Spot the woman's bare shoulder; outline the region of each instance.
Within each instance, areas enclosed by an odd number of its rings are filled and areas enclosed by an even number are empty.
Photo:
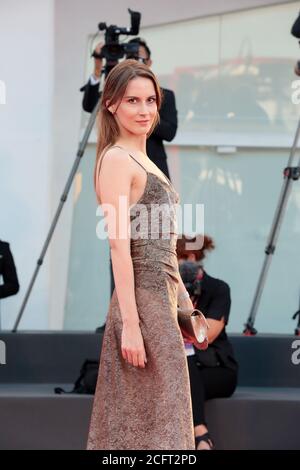
[[[117,147],[112,147],[105,149],[100,157],[101,161],[102,159],[101,167],[107,171],[117,171],[118,174],[120,171],[125,171],[129,173],[131,172],[130,163],[131,159],[128,152],[124,149]]]

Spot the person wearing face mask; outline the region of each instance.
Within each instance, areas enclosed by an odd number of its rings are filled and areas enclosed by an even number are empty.
[[[177,254],[181,276],[195,308],[200,310],[205,316],[209,325],[208,334],[209,345],[207,350],[199,350],[185,340],[185,346],[188,363],[192,401],[195,438],[197,450],[209,450],[214,448],[214,443],[209,433],[205,416],[205,401],[213,398],[230,397],[236,388],[238,367],[232,346],[226,334],[226,325],[228,324],[231,304],[230,291],[228,284],[209,275],[203,267],[203,261],[207,252],[213,250],[215,246],[213,239],[209,236],[189,238],[181,234],[177,241]]]
[[[168,89],[161,88],[163,98],[161,108],[159,113],[160,117],[160,122],[147,140],[146,149],[149,157],[168,178],[170,177],[167,161],[167,155],[164,146],[163,141],[171,142],[175,137],[177,129],[177,112],[174,92]],[[94,70],[89,80],[80,90],[84,92],[82,104],[83,108],[86,112],[92,112],[99,98],[99,84],[101,73],[103,66],[103,60],[94,58]],[[146,42],[142,39],[138,37],[129,41],[129,43],[134,43],[139,45],[138,57],[133,57],[150,68],[152,65],[151,52]],[[104,43],[99,43],[94,50],[99,55]]]

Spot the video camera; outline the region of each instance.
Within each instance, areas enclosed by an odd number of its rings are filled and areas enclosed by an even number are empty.
[[[105,31],[105,42],[100,54],[97,54],[94,50],[92,57],[101,59],[105,58],[106,60],[107,74],[118,62],[118,61],[124,57],[130,57],[134,58],[138,57],[139,47],[139,43],[128,43],[120,44],[119,39],[119,35],[132,35],[137,36],[139,32],[141,13],[135,12],[128,8],[131,19],[131,28],[121,27],[114,25],[107,26],[105,22],[99,23],[98,27],[100,31]]]

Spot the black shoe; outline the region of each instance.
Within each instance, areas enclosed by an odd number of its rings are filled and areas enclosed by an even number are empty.
[[[209,433],[207,431],[205,434],[197,436],[195,436],[195,449],[197,450],[198,445],[201,441],[205,441],[209,446],[211,451],[212,450],[214,449],[214,444],[211,438]],[[198,449],[201,450],[209,450],[207,449]]]

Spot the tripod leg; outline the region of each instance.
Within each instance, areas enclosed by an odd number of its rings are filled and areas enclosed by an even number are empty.
[[[265,283],[267,274],[271,263],[271,256],[274,254],[279,233],[281,225],[291,189],[291,183],[295,180],[299,179],[300,167],[300,159],[298,163],[298,167],[291,167],[292,161],[297,148],[297,143],[299,138],[300,128],[300,119],[298,125],[293,144],[289,157],[288,166],[284,171],[284,181],[279,200],[274,217],[269,237],[267,246],[265,250],[266,255],[259,278],[254,297],[250,313],[245,326],[244,335],[255,335],[256,331],[253,326]]]
[[[89,138],[89,136],[94,125],[97,113],[99,108],[100,100],[99,100],[93,111],[91,115],[86,129],[81,142],[80,142],[75,160],[68,178],[62,195],[60,199],[60,202],[55,214],[49,230],[39,258],[35,269],[27,290],[18,315],[13,328],[12,332],[16,332],[26,306],[29,297],[40,268],[43,263],[44,258],[49,245],[57,223],[64,204],[66,200],[74,178],[78,168]]]

